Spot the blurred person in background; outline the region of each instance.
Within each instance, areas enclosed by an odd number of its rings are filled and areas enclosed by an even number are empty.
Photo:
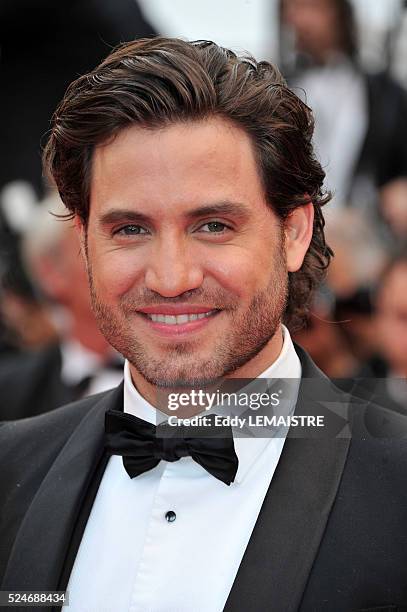
[[[358,209],[348,208],[342,210],[326,228],[327,239],[335,254],[328,271],[325,284],[317,294],[305,327],[296,334],[296,340],[308,350],[320,368],[329,376],[337,378],[355,376],[363,363],[377,352],[377,332],[371,295],[386,264],[388,256],[371,222]]]
[[[402,177],[395,179],[384,185],[380,192],[380,207],[382,215],[391,230],[394,239],[399,248],[407,238],[407,178]]]
[[[24,269],[20,260],[16,258],[18,250],[14,247],[7,257],[9,261],[7,270],[2,270],[0,285],[0,360],[21,354],[24,351],[42,347],[57,339],[57,333],[45,304],[37,299],[33,292],[32,284],[28,283]],[[10,261],[12,252],[14,261]]]
[[[356,28],[351,0],[281,0],[282,45],[281,50],[284,70],[297,94],[305,96],[316,117],[315,142],[322,163],[327,173],[327,186],[335,192],[333,214],[337,207],[348,203],[360,207],[375,219],[381,232],[384,217],[393,235],[402,240],[407,234],[407,108],[405,91],[386,73],[366,74],[358,63]],[[384,231],[383,239],[389,238]],[[380,222],[379,209],[382,214]]]
[[[37,199],[33,190],[26,182],[16,182],[0,190],[0,359],[23,351],[42,347],[57,339],[57,333],[55,327],[50,319],[48,309],[43,301],[39,300],[21,257],[21,245],[22,235],[31,218],[31,214],[37,205]]]
[[[48,309],[44,303],[33,297],[31,293],[23,293],[21,286],[10,285],[8,280],[3,280],[0,296],[0,363],[6,358],[19,355],[27,350],[35,350],[57,340],[57,332],[49,315]]]
[[[122,378],[122,360],[105,340],[97,327],[91,307],[86,271],[80,252],[78,239],[71,224],[61,217],[67,212],[58,195],[53,193],[34,209],[33,220],[28,226],[22,241],[23,258],[38,294],[37,303],[43,306],[59,337],[40,350],[27,352],[20,356],[1,359],[0,364],[0,393],[1,399],[0,420],[15,419],[34,415],[49,411],[63,404],[88,394],[99,392],[116,386]],[[13,311],[13,302],[8,306]]]
[[[327,227],[327,233],[328,239],[335,253],[327,278],[327,283],[335,297],[334,302],[333,317],[340,327],[343,336],[356,362],[357,372],[362,363],[371,357],[377,350],[377,333],[375,325],[374,308],[372,297],[373,292],[388,260],[388,252],[381,241],[371,217],[364,215],[362,211],[354,208],[348,208],[341,211]],[[352,374],[344,372],[343,376]]]
[[[376,313],[377,347],[376,354],[366,361],[358,373],[359,377],[375,379],[370,383],[366,382],[366,386],[374,392],[375,398],[395,410],[407,414],[407,272],[407,249],[392,259],[384,271],[377,288],[375,299]]]

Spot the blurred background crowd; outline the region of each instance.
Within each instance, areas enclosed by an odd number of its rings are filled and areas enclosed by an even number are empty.
[[[86,275],[71,221],[61,220],[66,210],[41,174],[41,151],[53,112],[70,81],[95,66],[117,43],[158,33],[193,38],[209,38],[237,50],[248,49],[259,59],[269,59],[278,64],[290,86],[315,111],[315,150],[326,172],[326,186],[334,195],[325,210],[327,239],[336,254],[323,286],[317,291],[307,325],[293,336],[306,348],[322,370],[334,378],[361,377],[375,379],[386,402],[399,412],[407,411],[407,313],[407,0],[210,0],[201,3],[182,0],[67,0],[56,3],[49,0],[3,0],[0,6],[0,72],[2,81],[0,104],[0,419],[19,418],[47,411],[76,398],[114,386],[121,379],[122,359],[109,347],[97,329],[91,312]]]

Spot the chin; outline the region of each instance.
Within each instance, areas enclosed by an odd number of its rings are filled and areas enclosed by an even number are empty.
[[[218,382],[222,379],[222,374],[210,374],[204,377],[202,375],[202,369],[199,371],[185,371],[185,369],[176,371],[169,373],[167,369],[166,373],[153,372],[146,370],[143,371],[135,366],[138,372],[144,377],[146,381],[158,388],[168,389],[171,388],[204,388],[212,385]]]

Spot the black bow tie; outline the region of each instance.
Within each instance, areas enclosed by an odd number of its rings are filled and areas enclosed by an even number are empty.
[[[124,467],[131,478],[135,477],[155,467],[162,459],[171,462],[176,461],[184,456],[190,456],[208,472],[229,486],[234,480],[238,466],[238,460],[234,447],[232,431],[230,427],[204,427],[197,428],[162,425],[155,426],[130,414],[115,410],[108,410],[105,415],[105,447],[110,454],[122,455]],[[191,432],[196,433],[198,428],[202,437],[187,436],[183,437],[168,437],[174,435],[174,431]],[[219,437],[207,437],[215,435]]]

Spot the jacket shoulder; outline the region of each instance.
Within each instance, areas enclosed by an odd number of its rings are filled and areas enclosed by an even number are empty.
[[[51,412],[37,416],[3,423],[0,427],[0,578],[6,565],[14,541],[26,514],[48,474],[63,453],[66,446],[75,436],[80,438],[82,429],[88,432],[81,444],[87,444],[92,442],[89,438],[89,432],[94,431],[97,439],[102,430],[101,418],[106,409],[114,405],[114,401],[120,401],[121,385],[118,388],[68,404]],[[56,476],[59,480],[64,478],[64,472],[58,470]],[[81,452],[79,444],[77,452]]]
[[[36,464],[47,459],[51,462],[73,432],[80,424],[83,418],[105,398],[115,391],[115,389],[100,393],[66,405],[44,414],[14,421],[8,421],[0,424],[0,460],[1,470],[6,469],[8,474],[13,465],[22,466],[27,463]]]

